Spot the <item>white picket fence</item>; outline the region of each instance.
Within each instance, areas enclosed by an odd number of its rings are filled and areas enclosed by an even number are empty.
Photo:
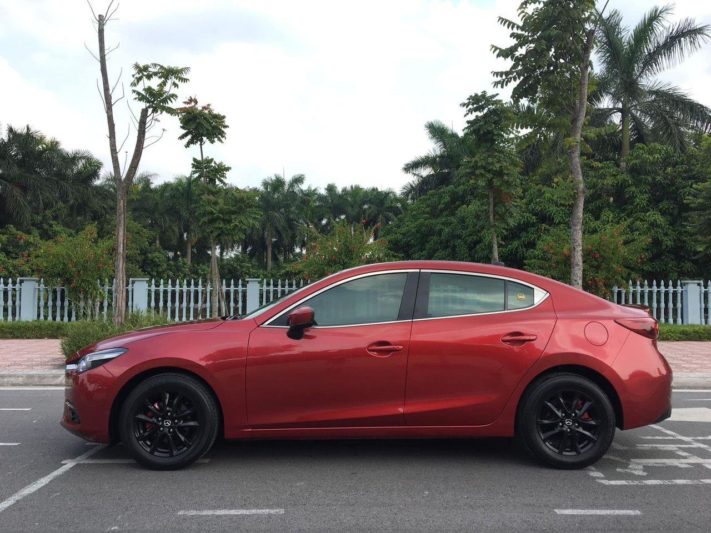
[[[634,282],[630,281],[623,287],[612,287],[610,299],[620,304],[630,304],[643,305],[650,308],[652,314],[660,323],[679,324],[711,324],[711,281],[688,280],[684,281],[645,281],[639,281]]]
[[[106,280],[97,282],[99,297],[92,300],[81,297],[73,301],[64,287],[48,287],[42,279],[30,278],[0,279],[0,321],[41,320],[69,322],[81,319],[108,319],[114,306],[114,294],[115,282]],[[162,314],[172,321],[178,322],[208,318],[212,315],[211,303],[212,285],[204,280],[148,280],[144,278],[130,279],[127,288],[127,308],[131,311],[138,311],[153,314]],[[304,280],[249,279],[245,280],[222,280],[220,315],[241,315],[299,288],[308,283]]]

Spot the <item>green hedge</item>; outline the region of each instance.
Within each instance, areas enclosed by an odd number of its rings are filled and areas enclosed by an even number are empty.
[[[65,357],[69,357],[84,347],[104,339],[130,331],[142,328],[167,324],[168,320],[163,316],[158,315],[152,316],[134,314],[129,316],[123,325],[118,327],[109,321],[97,320],[99,321],[80,321],[69,323],[66,334],[62,336],[61,347]]]
[[[0,339],[31,339],[58,338],[66,336],[69,324],[63,322],[41,321],[17,322],[12,322],[0,321]]]
[[[693,325],[682,325],[660,324],[660,330],[659,341],[711,341],[711,326]]]

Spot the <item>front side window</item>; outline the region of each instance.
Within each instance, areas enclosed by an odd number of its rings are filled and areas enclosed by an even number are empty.
[[[430,280],[429,299],[425,318],[444,317],[501,311],[505,310],[505,281],[500,279],[467,275],[444,273],[431,273]]]
[[[364,324],[397,321],[399,313],[407,277],[407,273],[390,273],[369,276],[342,283],[300,303],[300,306],[310,306],[314,311],[316,326],[335,326]],[[286,325],[286,318],[287,312],[274,321],[271,325]]]

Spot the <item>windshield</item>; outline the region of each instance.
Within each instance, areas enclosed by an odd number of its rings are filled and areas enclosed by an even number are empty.
[[[287,297],[300,293],[306,289],[309,285],[306,285],[294,291],[290,292],[283,295],[241,316],[240,319],[251,318],[255,318],[260,315],[271,309],[275,306],[281,302]]]

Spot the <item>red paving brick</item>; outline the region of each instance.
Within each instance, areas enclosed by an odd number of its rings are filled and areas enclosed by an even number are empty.
[[[56,339],[6,340],[0,338],[0,372],[19,372],[23,370],[49,370],[60,369],[63,365],[64,359],[61,353],[60,341]],[[711,373],[711,342],[697,342],[685,341],[683,342],[659,342],[658,347],[667,359],[675,372],[690,373]]]

